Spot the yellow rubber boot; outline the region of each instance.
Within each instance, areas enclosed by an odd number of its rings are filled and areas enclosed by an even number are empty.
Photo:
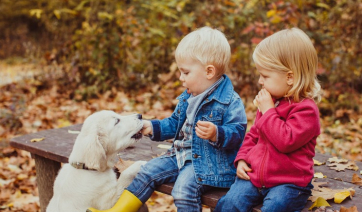
[[[103,210],[99,210],[91,208],[87,209],[86,212],[137,212],[139,209],[143,204],[137,197],[127,190],[124,190],[120,197],[116,203],[111,209]]]

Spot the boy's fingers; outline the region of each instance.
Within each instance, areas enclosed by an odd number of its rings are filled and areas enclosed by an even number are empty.
[[[195,128],[195,129],[199,129],[201,131],[206,131],[207,129],[207,127],[199,125],[198,124]]]
[[[212,122],[204,121],[198,121],[197,124],[198,126],[202,126],[206,127],[210,125],[211,123]]]
[[[198,137],[203,138],[205,136],[203,131],[201,130],[197,127],[196,126],[195,131]]]

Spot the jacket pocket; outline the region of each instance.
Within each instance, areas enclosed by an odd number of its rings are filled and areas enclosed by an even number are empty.
[[[208,121],[214,123],[216,125],[221,125],[222,123],[222,119],[224,112],[222,109],[208,110],[206,110],[206,109],[202,111],[203,113],[202,117],[202,121]]]

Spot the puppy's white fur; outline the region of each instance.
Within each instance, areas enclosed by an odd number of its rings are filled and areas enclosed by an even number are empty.
[[[115,204],[125,187],[127,187],[136,175],[142,165],[147,162],[141,161],[136,162],[124,171],[117,181],[113,168],[115,164],[116,154],[121,150],[126,148],[136,142],[136,139],[130,138],[142,129],[142,122],[136,115],[126,116],[121,116],[112,111],[100,111],[91,115],[85,120],[80,133],[77,137],[69,159],[69,163],[76,162],[84,163],[90,169],[96,169],[97,171],[77,169],[69,164],[64,164],[59,172],[54,184],[54,194],[47,208],[47,212],[83,212],[90,207],[103,210],[111,208]]]

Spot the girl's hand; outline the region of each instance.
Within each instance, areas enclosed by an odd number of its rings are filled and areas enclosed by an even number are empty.
[[[151,122],[147,120],[142,120],[143,124],[143,129],[142,127],[141,133],[146,136],[151,135],[152,135],[152,129]]]
[[[255,98],[255,100],[261,113],[263,114],[267,111],[272,108],[274,108],[274,103],[270,94],[265,88],[264,88],[260,90],[258,94]]]
[[[247,164],[244,160],[239,160],[237,166],[237,171],[236,173],[239,178],[246,180],[250,180],[250,178],[247,173],[247,172],[251,172],[252,170]]]
[[[216,142],[217,137],[216,139],[217,130],[216,126],[212,123],[207,121],[198,121],[197,124],[196,128],[195,126],[196,134],[197,136],[203,139],[208,139],[214,142]]]

